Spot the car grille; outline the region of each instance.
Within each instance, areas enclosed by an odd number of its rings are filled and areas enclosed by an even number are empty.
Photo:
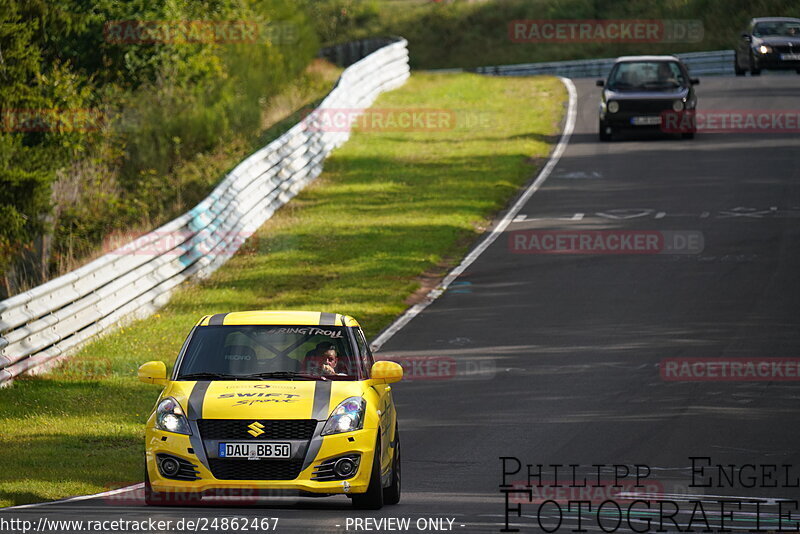
[[[800,46],[791,47],[787,45],[781,45],[777,46],[773,46],[772,48],[775,53],[800,53]]]
[[[303,460],[259,460],[237,459],[218,459],[210,458],[210,470],[215,478],[221,480],[295,480],[302,469]]]
[[[620,111],[629,112],[658,113],[667,110],[672,110],[672,107],[674,100],[619,100]]]
[[[241,420],[203,419],[197,421],[202,439],[247,439],[270,440],[286,439],[299,440],[308,440],[312,438],[317,424],[317,420],[261,420],[257,421],[263,426],[263,434],[255,436],[249,433],[250,427],[254,421],[249,419]]]

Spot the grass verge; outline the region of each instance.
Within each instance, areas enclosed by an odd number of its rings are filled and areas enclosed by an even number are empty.
[[[94,342],[49,376],[19,380],[11,387],[0,391],[0,446],[4,452],[0,465],[0,507],[94,492],[141,480],[144,422],[160,390],[135,380],[136,367],[148,360],[164,360],[170,367],[190,326],[203,314],[250,309],[315,309],[353,314],[372,337],[407,307],[407,300],[419,288],[422,275],[442,275],[464,254],[488,220],[535,174],[558,134],[567,93],[556,78],[495,78],[461,75],[414,75],[403,88],[382,96],[372,109],[396,110],[402,108],[437,110],[450,118],[436,128],[422,127],[416,131],[360,130],[328,160],[324,174],[266,223],[238,254],[208,280],[185,286],[159,314]]]

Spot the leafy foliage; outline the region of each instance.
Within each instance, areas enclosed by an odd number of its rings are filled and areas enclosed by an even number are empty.
[[[239,137],[259,135],[265,105],[301,73],[318,50],[318,39],[307,15],[290,0],[173,0],[157,2],[146,0],[64,0],[56,4],[45,0],[0,0],[0,264],[5,274],[0,297],[39,280],[32,276],[31,255],[25,253],[41,235],[52,235],[52,249],[32,258],[44,271],[56,272],[65,257],[76,259],[93,251],[109,233],[129,226],[146,227],[157,224],[185,209],[187,199],[201,198],[220,176],[199,184],[203,191],[184,191],[178,172],[181,166]],[[203,38],[122,39],[112,32],[139,27],[200,30],[197,34],[161,33],[165,36],[199,36]],[[242,39],[224,29],[229,26],[249,29]]]

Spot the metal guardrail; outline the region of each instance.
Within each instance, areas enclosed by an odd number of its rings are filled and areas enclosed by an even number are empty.
[[[99,258],[76,270],[0,303],[0,386],[25,372],[33,374],[47,370],[98,334],[109,332],[123,323],[149,316],[166,303],[176,286],[191,277],[207,277],[228,260],[251,234],[309,183],[321,173],[323,161],[331,151],[346,142],[350,134],[349,128],[328,129],[314,126],[313,120],[304,120],[242,162],[227,175],[208,197],[187,213],[152,232]],[[381,92],[400,87],[409,76],[407,41],[398,38],[345,69],[335,87],[311,115],[321,116],[325,109],[361,110],[367,108]]]
[[[579,60],[555,62],[479,67],[474,71],[483,74],[510,76],[552,75],[574,78],[581,78],[592,77],[603,78],[607,76],[617,58],[606,58],[604,59]],[[725,50],[724,51],[702,52],[675,54],[687,65],[692,75],[734,75],[733,63],[734,59],[734,50]]]
[[[319,56],[341,67],[347,67],[383,47],[399,39],[398,37],[375,37],[342,43],[326,47],[320,50]]]

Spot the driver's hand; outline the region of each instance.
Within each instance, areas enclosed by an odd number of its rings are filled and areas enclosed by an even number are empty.
[[[322,368],[324,373],[330,375],[335,375],[336,373],[335,369],[330,365],[326,363],[322,365]]]

